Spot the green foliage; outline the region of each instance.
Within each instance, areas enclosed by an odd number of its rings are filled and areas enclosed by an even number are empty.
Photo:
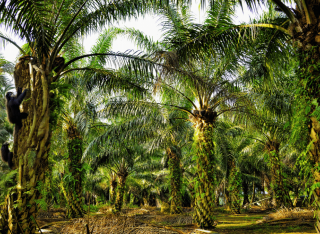
[[[309,152],[311,145],[312,147],[313,142],[311,141],[304,151],[302,151],[298,158],[296,162],[295,167],[299,168],[299,175],[302,180],[303,180],[305,185],[304,188],[307,194],[309,194],[309,196],[310,198],[314,190],[318,185],[313,184],[313,179],[314,181],[313,174],[314,169],[315,171],[314,165],[310,157],[308,152]]]
[[[90,212],[95,212],[93,213],[98,212],[98,210],[102,207],[94,205],[90,205]],[[89,206],[85,204],[83,204],[83,210],[88,211],[89,211]]]
[[[52,82],[49,87],[50,93],[50,111],[51,109],[50,116],[50,121],[51,127],[53,130],[57,127],[57,123],[58,119],[61,114],[61,109],[62,111],[63,107],[67,102],[70,98],[70,90],[72,87],[71,85],[59,82]]]
[[[35,201],[39,206],[42,210],[46,211],[48,207],[47,201],[46,199],[49,192],[48,190],[48,186],[44,183],[40,181],[37,184],[37,192],[38,190],[41,194],[42,199],[41,197],[41,199],[36,199]]]
[[[293,17],[284,5],[281,13],[276,13],[273,6],[258,19],[253,19],[250,25],[235,25],[232,20],[235,2],[209,2],[206,21],[202,24],[194,23],[186,2],[180,4],[137,0],[89,3],[74,0],[61,3],[60,9],[50,3],[46,4],[12,2],[0,6],[2,22],[29,43],[20,48],[23,54],[35,56],[41,62],[48,58],[52,62],[61,52],[68,62],[63,73],[50,73],[50,114],[50,125],[53,134],[49,161],[51,172],[47,183],[38,183],[37,188],[43,197],[35,202],[44,209],[51,205],[71,208],[74,204],[80,203],[80,210],[95,212],[101,207],[82,203],[83,196],[99,198],[99,203],[113,204],[105,194],[113,182],[118,182],[116,211],[121,211],[123,193],[131,194],[129,207],[137,207],[133,203],[148,203],[154,198],[171,203],[171,208],[182,209],[182,194],[189,193],[194,197],[195,221],[202,227],[214,227],[214,209],[215,197],[228,192],[233,211],[239,214],[243,182],[266,185],[266,177],[272,178],[271,188],[276,199],[290,201],[289,192],[297,193],[304,184],[309,194],[320,187],[320,183],[313,183],[314,171],[320,171],[309,156],[315,141],[309,142],[310,118],[320,121],[320,111],[318,94],[320,86],[318,79],[320,69],[316,59],[318,47],[296,54],[287,42],[290,37],[288,17]],[[135,16],[156,9],[162,17],[161,23],[163,34],[162,41],[155,41],[136,29],[121,29],[113,28],[103,31],[89,55],[85,55],[80,39],[93,30],[99,30],[112,20]],[[129,51],[122,53],[111,52],[111,45],[118,35],[126,35],[147,53]],[[0,199],[4,197],[15,183],[16,171],[0,173]],[[3,103],[0,112],[0,141],[8,140],[12,129],[5,119]],[[206,112],[209,108],[215,113],[215,119],[209,122],[194,111]],[[5,93],[10,87],[7,81],[0,76],[1,92]],[[168,148],[174,149],[177,158],[168,158],[163,151]],[[13,44],[10,38],[0,33],[1,38]],[[254,7],[256,3],[247,0],[249,7]],[[106,68],[110,62],[114,63],[114,68]],[[31,168],[33,155],[28,155]],[[292,180],[297,180],[295,188]],[[255,190],[263,190],[260,185]],[[299,171],[301,178],[296,177]]]

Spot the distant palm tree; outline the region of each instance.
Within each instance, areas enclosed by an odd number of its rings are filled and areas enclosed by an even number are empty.
[[[255,153],[259,152],[264,154],[270,168],[271,182],[273,186],[276,207],[284,206],[288,207],[292,207],[292,202],[289,196],[289,187],[283,170],[284,166],[282,161],[283,153],[279,150],[293,143],[290,140],[292,132],[287,127],[292,120],[294,103],[294,92],[296,88],[294,84],[297,80],[296,76],[294,72],[297,65],[295,59],[287,59],[288,66],[282,65],[275,68],[269,68],[265,61],[265,56],[257,51],[251,52],[247,70],[242,77],[243,82],[247,84],[249,97],[254,104],[251,115],[246,116],[251,120],[248,125],[248,133],[255,139],[252,143],[252,147],[257,147]]]
[[[100,149],[97,153],[99,153],[92,160],[92,166],[95,168],[105,166],[103,167],[107,167],[111,174],[110,182],[113,182],[116,175],[117,179],[117,183],[116,190],[112,193],[116,192],[116,197],[113,193],[111,199],[114,204],[114,212],[120,212],[122,208],[125,189],[127,178],[129,176],[133,173],[136,173],[141,171],[145,172],[150,170],[152,168],[157,167],[162,164],[159,163],[159,158],[161,158],[161,154],[155,152],[153,153],[149,153],[144,145],[136,145],[129,142],[131,141],[119,141],[115,135],[114,138],[102,147]]]

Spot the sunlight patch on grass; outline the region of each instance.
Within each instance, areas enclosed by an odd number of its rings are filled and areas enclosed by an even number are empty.
[[[241,228],[243,227],[252,225],[252,223],[247,222],[243,222],[239,224],[238,223],[234,223],[228,224],[222,223],[217,225],[218,228]]]
[[[251,223],[256,221],[244,220],[218,220],[219,224],[220,222],[223,223]]]

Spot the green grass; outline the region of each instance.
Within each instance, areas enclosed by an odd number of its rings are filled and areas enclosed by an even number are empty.
[[[218,213],[215,217],[219,223],[214,231],[220,234],[275,234],[290,233],[294,234],[305,233],[316,233],[312,223],[309,225],[305,225],[297,226],[299,225],[292,226],[292,224],[284,225],[257,224],[256,221],[263,219],[266,214],[245,214],[235,215],[224,213]]]

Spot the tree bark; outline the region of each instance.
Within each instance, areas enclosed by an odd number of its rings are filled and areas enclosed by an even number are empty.
[[[145,189],[142,193],[143,206],[146,207],[150,207],[149,198],[150,195],[149,194]]]
[[[320,124],[317,112],[318,106],[320,103],[319,87],[320,75],[319,69],[320,55],[320,37],[319,33],[320,29],[320,1],[305,0],[305,6],[300,11],[297,6],[295,16],[297,20],[289,26],[289,31],[293,39],[293,45],[297,48],[300,62],[299,71],[298,75],[300,79],[300,95],[299,99],[304,99],[305,101],[301,107],[305,114],[306,113],[309,120],[308,124],[309,136],[309,155],[313,164],[313,169],[314,185],[315,189],[313,193],[317,206],[317,210],[315,213],[317,218],[316,229],[319,234],[320,232],[320,189],[318,184],[320,181],[320,172],[319,168],[320,160]]]
[[[252,185],[252,191],[251,202],[249,203],[253,203],[255,199],[255,183],[253,180]]]
[[[216,184],[215,177],[214,164],[215,166],[214,157],[214,146],[212,134],[213,134],[213,123],[197,124],[195,130],[195,139],[197,155],[197,175],[195,187],[195,205],[194,220],[200,227],[205,228],[211,228],[215,226],[214,217],[214,204],[215,200],[214,193],[214,188]]]
[[[123,200],[125,189],[126,177],[127,179],[128,173],[124,171],[120,172],[122,173],[118,173],[118,179],[117,194],[116,198],[114,211],[116,212],[116,213],[121,211],[123,204]]]
[[[270,178],[268,174],[263,174],[264,179],[268,192],[269,195],[272,196],[273,196],[274,193],[271,186]]]
[[[128,199],[130,199],[130,193],[128,191],[127,187],[125,187],[124,192],[123,200],[123,204],[125,207],[128,203]]]
[[[44,65],[38,65],[37,70],[30,68],[32,62],[28,57],[20,58],[19,62],[15,67],[14,76],[16,88],[20,87],[29,90],[20,108],[24,112],[28,113],[28,117],[22,120],[22,127],[19,132],[15,132],[14,136],[13,157],[14,169],[18,168],[18,175],[16,191],[16,195],[8,195],[2,208],[1,216],[5,218],[2,224],[2,230],[11,229],[6,233],[17,233],[32,234],[36,231],[37,225],[35,221],[37,214],[38,207],[36,201],[42,198],[37,186],[45,183],[45,174],[48,167],[48,154],[50,147],[51,132],[49,126],[50,112],[49,87],[51,78],[44,71]],[[13,203],[17,205],[17,209],[12,208]]]
[[[225,191],[224,195],[225,201],[225,208],[227,211],[231,211],[231,201],[230,194],[228,190],[228,187]]]
[[[69,162],[68,168],[71,175],[71,181],[67,185],[69,198],[65,200],[68,202],[67,211],[67,216],[71,218],[82,218],[85,213],[82,206],[82,180],[84,176],[83,171],[81,159],[82,157],[82,148],[83,142],[81,137],[78,131],[75,126],[69,124],[67,131],[68,136],[69,140],[68,144]]]
[[[244,196],[243,205],[243,206],[249,203],[249,198],[248,193],[249,189],[248,184],[244,179],[242,182],[242,188]]]
[[[232,213],[236,214],[240,214],[241,204],[240,195],[241,185],[242,183],[241,174],[236,168],[234,160],[232,160],[228,182],[228,189],[230,196],[230,204]]]
[[[111,205],[115,204],[116,197],[116,193],[117,185],[116,177],[112,174],[111,176],[110,183],[110,191],[109,195],[110,197],[110,201],[109,201]]]
[[[177,146],[167,147],[167,153],[169,160],[170,180],[171,197],[170,212],[172,214],[178,214],[182,213],[182,199],[181,188],[182,190],[181,177],[182,175],[180,163],[181,154],[181,150]]]
[[[136,198],[135,200],[135,196],[132,192],[130,195],[130,203],[128,204],[133,205],[134,205]]]

